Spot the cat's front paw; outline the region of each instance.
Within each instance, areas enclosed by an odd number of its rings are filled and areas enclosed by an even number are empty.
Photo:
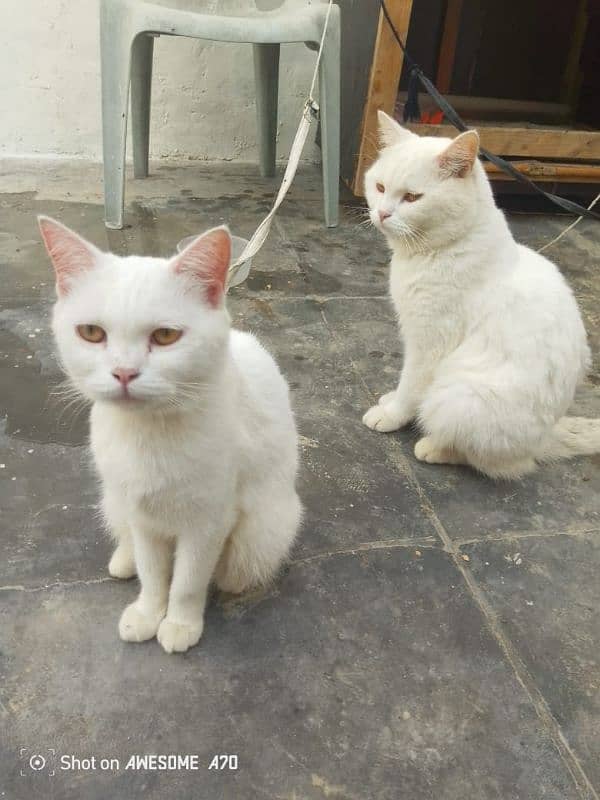
[[[203,620],[195,624],[178,623],[164,617],[158,629],[157,638],[162,647],[167,653],[180,652],[185,652],[199,641],[203,631]]]
[[[393,390],[381,396],[378,401],[378,405],[387,405],[395,400],[397,394],[397,390]]]
[[[119,623],[119,630],[120,638],[125,641],[136,642],[142,642],[152,638],[156,635],[160,624],[166,611],[148,611],[139,607],[137,600],[125,608],[121,616]]]
[[[389,432],[397,430],[407,424],[410,420],[398,414],[390,404],[384,405],[379,404],[370,408],[363,416],[362,421],[366,426],[373,430],[380,432]]]
[[[119,544],[115,550],[109,562],[108,570],[111,577],[121,579],[128,579],[136,575],[136,568],[133,553],[130,547]]]

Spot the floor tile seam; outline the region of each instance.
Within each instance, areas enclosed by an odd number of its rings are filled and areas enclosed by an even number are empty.
[[[459,548],[473,544],[479,544],[487,542],[493,542],[513,540],[530,539],[556,538],[560,536],[579,537],[587,535],[600,533],[600,527],[594,527],[584,526],[579,528],[547,529],[541,530],[537,529],[513,531],[497,532],[474,537],[453,539],[455,546]]]
[[[324,551],[293,559],[288,562],[290,566],[300,566],[309,563],[317,562],[340,556],[356,555],[367,552],[392,549],[426,550],[440,550],[439,541],[435,536],[410,539],[411,538],[403,538],[369,541],[355,544],[350,547]]]

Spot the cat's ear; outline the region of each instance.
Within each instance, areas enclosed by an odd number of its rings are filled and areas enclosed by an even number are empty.
[[[416,135],[403,127],[395,120],[379,108],[378,113],[379,137],[381,144],[385,147],[391,146],[412,138]]]
[[[187,276],[200,285],[209,304],[215,308],[219,306],[225,293],[225,285],[231,258],[231,237],[227,226],[220,226],[212,229],[201,235],[187,246],[173,261],[174,272]]]
[[[467,176],[471,171],[475,163],[479,149],[479,136],[476,130],[469,130],[458,135],[442,153],[438,158],[443,177],[457,177],[462,178]]]
[[[45,246],[55,270],[57,291],[59,295],[66,295],[78,275],[91,269],[96,263],[101,253],[96,247],[59,222],[47,216],[38,216],[38,223]]]

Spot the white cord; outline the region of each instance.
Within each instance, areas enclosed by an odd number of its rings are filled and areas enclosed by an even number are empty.
[[[570,224],[559,234],[553,239],[549,242],[537,250],[538,254],[542,252],[556,243],[579,223],[584,217],[580,216]],[[600,194],[598,194],[588,207],[587,210],[591,210],[596,204],[600,199]]]
[[[319,48],[311,85],[309,92],[309,99],[314,105],[314,92],[321,58],[330,16],[333,4],[333,0],[329,0],[328,6],[325,19]]]
[[[249,270],[248,262],[262,247],[268,235],[273,219],[287,192],[294,178],[299,162],[312,122],[317,116],[318,106],[313,97],[315,87],[318,75],[321,57],[324,46],[333,0],[329,0],[327,12],[325,17],[321,39],[313,74],[312,81],[307,100],[305,102],[299,124],[293,141],[282,181],[274,203],[269,213],[260,223],[241,254],[229,267],[228,280],[228,286],[240,283],[247,277]]]

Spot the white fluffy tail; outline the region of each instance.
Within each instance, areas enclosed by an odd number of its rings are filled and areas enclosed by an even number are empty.
[[[600,452],[600,419],[594,419],[579,417],[561,417],[554,427],[550,439],[538,460],[551,460],[572,457],[578,455],[588,455]]]

